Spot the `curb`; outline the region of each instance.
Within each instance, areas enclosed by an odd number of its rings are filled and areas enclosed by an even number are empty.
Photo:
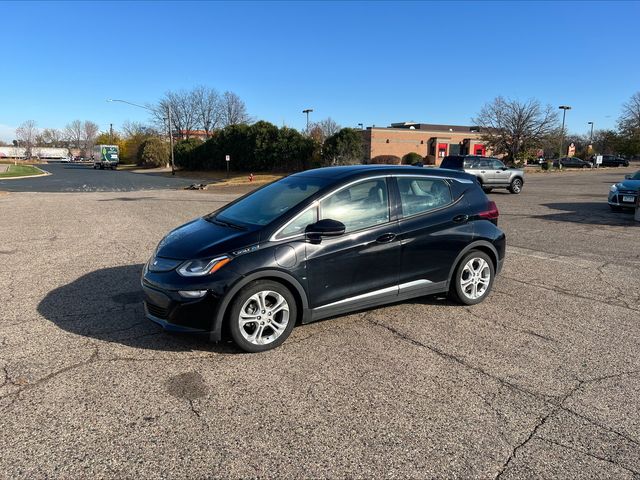
[[[9,180],[17,180],[29,178],[35,178],[47,176],[52,175],[50,172],[43,170],[40,168],[36,166],[33,167],[42,172],[41,174],[31,175],[27,175],[11,177],[0,177],[0,181]]]

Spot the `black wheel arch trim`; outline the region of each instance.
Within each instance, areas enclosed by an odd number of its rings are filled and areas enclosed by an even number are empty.
[[[210,340],[214,342],[220,341],[222,336],[222,329],[225,315],[235,295],[245,286],[254,281],[264,279],[269,279],[280,280],[292,286],[295,290],[292,294],[301,301],[301,315],[302,323],[308,323],[311,313],[308,302],[307,294],[303,286],[291,275],[283,271],[271,269],[261,270],[240,278],[225,294],[221,299],[214,316],[209,334]]]
[[[477,240],[466,246],[458,255],[455,260],[452,264],[447,282],[447,289],[450,288],[452,279],[456,269],[459,263],[466,254],[470,251],[479,247],[489,249],[491,252],[492,259],[494,262],[494,269],[497,274],[499,268],[500,260],[497,249],[489,241],[483,240]]]

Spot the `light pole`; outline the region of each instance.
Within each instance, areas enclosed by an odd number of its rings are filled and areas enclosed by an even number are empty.
[[[566,111],[571,109],[571,106],[562,105],[558,107],[560,108],[559,109],[563,110],[563,117],[561,134],[560,147],[558,165],[559,168],[561,168],[560,158],[562,158],[562,154],[564,146],[564,133],[565,121]]]
[[[593,134],[594,122],[591,121],[587,124],[591,126],[590,133],[590,148],[592,148],[593,140],[592,142],[593,136]]]
[[[309,131],[309,115],[312,111],[313,113],[313,109],[308,108],[308,109],[303,110],[302,113],[306,114],[306,128],[307,134]]]
[[[357,125],[359,126],[361,130],[364,129],[363,124],[364,123],[358,123]]]
[[[168,119],[168,124],[170,141],[171,157],[171,165],[172,175],[175,175],[174,149],[173,142],[172,125],[172,121],[171,108],[167,103]],[[150,107],[119,99],[107,99],[107,102],[116,102],[123,103],[147,110],[155,113],[157,111]]]

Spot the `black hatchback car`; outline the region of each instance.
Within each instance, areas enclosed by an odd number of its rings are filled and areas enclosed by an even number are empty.
[[[295,325],[415,297],[444,292],[462,304],[473,305],[485,299],[491,290],[495,275],[501,270],[505,253],[505,234],[497,227],[498,211],[494,202],[489,201],[472,175],[448,170],[397,166],[352,166],[322,168],[292,175],[263,187],[206,216],[194,220],[170,232],[160,243],[142,273],[146,316],[168,330],[203,333],[215,342],[228,334],[241,349],[250,352],[269,350],[283,343]]]

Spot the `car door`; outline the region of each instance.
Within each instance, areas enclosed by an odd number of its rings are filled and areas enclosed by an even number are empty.
[[[505,167],[504,163],[499,160],[495,159],[490,160],[491,169],[492,183],[496,185],[509,185],[510,181],[510,174],[509,170]]]
[[[359,181],[341,188],[327,196],[319,202],[319,218],[337,220],[345,224],[346,233],[338,237],[324,237],[318,243],[306,242],[307,281],[311,308],[334,313],[397,297],[398,272],[400,261],[400,248],[397,221],[391,215],[387,177]]]
[[[417,290],[425,294],[434,291],[441,291],[448,281],[450,270],[457,256],[473,238],[473,224],[468,222],[468,204],[463,195],[455,198],[452,192],[450,181],[442,178],[414,176],[397,176],[397,180],[401,209],[399,220],[399,235],[402,247],[401,253],[402,257],[399,277],[400,295]]]

